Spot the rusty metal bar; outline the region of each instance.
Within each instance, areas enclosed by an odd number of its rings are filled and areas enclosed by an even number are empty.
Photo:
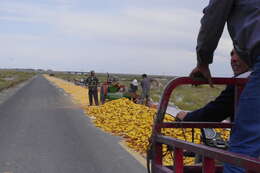
[[[202,165],[191,165],[189,166],[184,166],[184,173],[202,173]],[[223,173],[223,166],[219,165],[216,165],[215,173]],[[167,167],[169,169],[173,170],[173,166],[164,166]],[[252,171],[251,173],[253,173]]]
[[[203,155],[205,157],[213,158],[220,161],[225,162],[253,171],[259,171],[260,169],[260,160],[255,158],[249,157],[245,155],[236,154],[231,152],[206,146],[204,145],[195,144],[166,136],[158,135],[155,137],[156,142],[167,145],[173,147],[181,148],[199,154]]]
[[[155,156],[156,154],[155,163],[158,165],[162,165],[162,154],[163,156],[162,149],[162,144],[158,143],[156,143],[155,146]]]
[[[173,173],[173,170],[168,168],[164,166],[155,164],[154,167],[154,171],[157,173]]]
[[[202,166],[200,165],[196,165],[198,166],[185,166],[184,169],[184,173],[202,173]],[[213,173],[223,173],[223,166],[221,166],[217,165],[215,168],[215,172]]]
[[[154,153],[152,157],[153,157],[152,161],[152,172],[154,172],[155,167],[153,165],[159,165],[163,166],[162,165],[163,160],[162,162],[163,155],[162,148],[162,144],[157,143],[156,144],[155,139],[153,136],[152,141],[152,143],[155,145],[152,145],[152,152]],[[153,134],[154,135],[162,134],[161,133],[161,128],[159,127],[155,127]]]
[[[156,128],[233,128],[231,127],[235,124],[231,123],[223,123],[215,122],[217,123],[213,122],[171,122],[167,123],[160,123],[156,125],[155,124]]]
[[[182,77],[171,80],[168,84],[167,84],[161,97],[159,106],[156,118],[154,122],[154,124],[160,123],[163,121],[166,111],[168,105],[169,99],[173,90],[174,89],[178,86],[188,84],[200,85],[201,84],[208,84],[208,82],[206,81],[200,81],[194,80],[189,77]],[[249,79],[241,78],[212,78],[212,80],[213,84],[218,85],[232,85],[241,86],[245,84],[248,80]]]
[[[215,167],[215,160],[211,158],[207,157],[204,157],[203,160],[203,173],[215,173],[216,168]]]
[[[183,173],[183,167],[184,169],[183,160],[183,150],[179,148],[174,148],[174,173]]]
[[[231,128],[234,124],[222,123],[198,123],[194,124],[194,122],[184,123],[162,123],[164,118],[167,106],[172,92],[177,86],[187,84],[209,84],[205,81],[196,81],[188,77],[182,77],[180,78],[174,79],[169,82],[165,88],[161,98],[156,117],[154,123],[152,133],[153,153],[154,153],[152,161],[152,168],[153,172],[169,172],[169,170],[162,166],[162,144],[166,144],[173,147],[182,148],[192,151],[196,150],[196,152],[201,154],[206,153],[204,155],[210,158],[213,157],[217,159],[224,156],[222,152],[221,154],[221,150],[207,152],[211,148],[204,146],[196,146],[196,144],[186,143],[184,141],[180,141],[176,139],[174,141],[172,138],[161,136],[161,128],[220,128]],[[227,85],[232,84],[237,86],[241,88],[247,81],[247,79],[239,78],[212,78],[213,84],[222,85]],[[250,159],[248,162],[244,162],[254,167],[255,166],[259,169],[259,163],[255,163],[251,164]],[[227,157],[224,157],[224,162]],[[222,158],[218,160],[223,160]]]

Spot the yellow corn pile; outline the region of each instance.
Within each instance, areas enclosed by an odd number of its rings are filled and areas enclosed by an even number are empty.
[[[146,106],[133,103],[133,102],[125,98],[120,99],[108,102],[103,105],[99,106],[87,106],[88,102],[87,89],[73,84],[57,78],[51,77],[46,75],[45,77],[59,87],[64,89],[68,93],[70,94],[75,102],[81,105],[87,115],[91,117],[94,124],[102,129],[115,135],[122,136],[126,140],[126,144],[132,149],[138,152],[143,155],[145,155],[147,149],[148,143],[148,139],[151,135],[153,121],[156,111],[156,109],[146,107]],[[192,140],[191,129],[163,129],[163,133],[168,136],[171,136],[180,139],[190,141]],[[172,157],[168,153],[164,158],[164,164],[168,165],[172,164]],[[200,130],[195,129],[195,143],[200,143]],[[185,158],[184,163],[186,164],[190,164],[194,163],[194,158]],[[171,122],[175,120],[172,116],[166,115],[165,120],[167,122]],[[222,132],[222,134],[226,139],[229,134],[225,131],[218,129],[218,132]],[[163,151],[166,152],[167,148],[163,146]]]

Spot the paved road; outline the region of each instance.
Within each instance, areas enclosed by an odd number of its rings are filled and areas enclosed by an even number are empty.
[[[21,89],[12,97],[4,103],[0,105],[0,173],[113,173],[141,173],[146,172],[145,168],[118,144],[119,138],[105,133],[92,125],[88,117],[84,115],[82,110],[75,105],[72,104],[68,96],[52,85],[43,77],[39,76]]]

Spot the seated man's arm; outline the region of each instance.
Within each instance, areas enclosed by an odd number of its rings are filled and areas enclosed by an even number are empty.
[[[230,85],[231,86],[227,86],[225,90],[223,90],[219,96],[213,101],[212,101],[202,108],[199,109],[192,112],[187,113],[187,115],[182,119],[183,118],[179,118],[183,120],[184,121],[191,121],[210,122],[219,122],[225,119],[230,116],[233,117],[234,115],[234,101],[235,87]]]

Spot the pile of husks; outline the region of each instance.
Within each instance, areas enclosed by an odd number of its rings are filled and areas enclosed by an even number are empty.
[[[120,99],[108,102],[103,105],[99,106],[88,106],[87,89],[59,79],[53,77],[45,76],[45,77],[59,87],[64,89],[64,91],[70,94],[75,102],[81,105],[85,112],[92,120],[95,125],[105,131],[124,138],[128,147],[141,154],[145,156],[148,144],[148,140],[151,135],[153,120],[156,113],[156,109],[147,107],[143,105],[136,104],[129,100],[125,98]],[[191,129],[164,129],[163,132],[165,135],[188,141],[192,141],[192,136]],[[200,130],[195,128],[194,143],[200,143]],[[171,154],[167,154],[164,158],[164,164],[172,164],[172,160]],[[221,132],[223,138],[227,138],[229,135],[229,131],[217,129],[218,132]],[[175,121],[174,116],[166,115],[164,121],[169,122]],[[186,157],[184,163],[186,164],[190,164],[194,163],[194,158]],[[165,146],[162,151],[167,152],[167,148]]]

